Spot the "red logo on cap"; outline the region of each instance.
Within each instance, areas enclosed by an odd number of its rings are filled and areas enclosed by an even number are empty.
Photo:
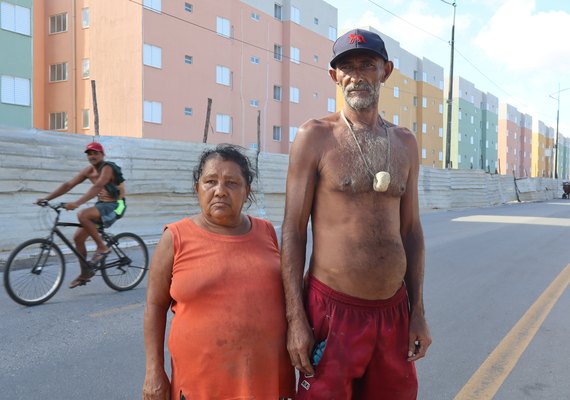
[[[365,38],[361,35],[353,34],[349,34],[350,44],[354,44],[354,43],[356,39],[357,43],[366,43],[366,42]]]

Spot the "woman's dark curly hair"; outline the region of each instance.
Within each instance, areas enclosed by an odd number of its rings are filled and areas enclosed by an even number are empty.
[[[242,175],[245,180],[248,187],[251,188],[251,185],[255,176],[255,173],[247,156],[242,153],[241,147],[229,144],[220,144],[213,148],[205,150],[201,155],[198,164],[193,171],[194,186],[197,184],[202,174],[205,163],[210,159],[216,157],[220,157],[222,160],[235,162],[240,168]],[[255,197],[250,189],[250,193],[247,199],[251,202],[255,201]]]

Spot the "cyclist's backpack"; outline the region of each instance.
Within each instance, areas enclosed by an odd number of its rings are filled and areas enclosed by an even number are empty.
[[[99,172],[101,171],[104,166],[108,165],[112,167],[114,177],[113,181],[105,185],[105,188],[110,195],[116,200],[118,199],[120,191],[118,185],[125,181],[121,168],[113,162],[108,161],[104,161],[100,167]]]

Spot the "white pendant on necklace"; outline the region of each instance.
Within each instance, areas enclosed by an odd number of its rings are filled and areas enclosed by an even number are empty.
[[[386,192],[389,186],[391,178],[389,173],[385,171],[380,171],[382,172],[377,172],[374,177],[373,188],[375,191],[380,192]]]

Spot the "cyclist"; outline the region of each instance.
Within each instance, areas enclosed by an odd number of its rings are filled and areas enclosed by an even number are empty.
[[[87,283],[94,274],[91,267],[104,260],[110,251],[98,233],[98,224],[109,228],[117,219],[122,217],[126,209],[125,190],[124,180],[120,167],[113,163],[104,160],[105,153],[102,145],[97,142],[91,142],[86,146],[85,151],[89,165],[83,169],[72,179],[62,184],[52,192],[43,198],[37,199],[36,204],[56,198],[68,192],[73,188],[86,180],[91,181],[92,185],[83,196],[74,202],[70,202],[65,205],[66,210],[73,210],[97,196],[98,200],[94,206],[79,211],[77,217],[82,226],[76,231],[73,238],[78,251],[86,258],[87,254],[85,243],[89,235],[95,242],[97,247],[89,266],[80,261],[81,272],[79,276],[70,283],[69,287],[73,288]]]

